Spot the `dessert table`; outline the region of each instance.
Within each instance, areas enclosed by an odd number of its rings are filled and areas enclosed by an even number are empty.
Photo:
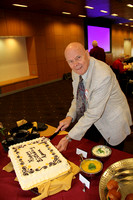
[[[38,195],[36,195],[36,194],[31,191],[23,191],[20,187],[18,182],[14,180],[16,176],[14,171],[13,171],[9,173],[1,169],[10,162],[7,152],[5,152],[1,144],[0,145],[0,199],[3,200],[13,199],[14,200],[30,200]],[[73,179],[71,187],[72,188],[67,191],[62,191],[54,195],[44,198],[47,200],[72,200],[76,197],[76,200],[86,200],[91,199],[96,200],[100,200],[99,193],[99,184],[100,178],[102,174],[99,175],[94,178],[90,179],[89,178],[90,184],[90,189],[86,188],[85,192],[83,191],[84,185],[80,182],[79,178],[79,174],[77,174],[75,179]],[[80,141],[77,141],[73,140],[73,141],[69,143],[68,148],[66,151],[62,152],[63,156],[70,161],[79,166],[80,164],[80,159],[79,155],[76,154],[76,150],[77,148],[83,150],[87,152],[87,158],[92,157],[91,152],[92,147],[96,145],[97,143],[88,140],[84,138]],[[129,158],[133,158],[133,155],[112,148],[112,153],[108,160],[104,161],[103,165],[103,169],[102,173],[112,164],[120,160]],[[44,131],[40,132],[40,136],[44,136],[48,137],[53,134],[56,128],[53,127],[48,125],[48,129]],[[59,141],[67,132],[63,131],[58,135],[52,140],[51,139],[52,144],[56,145]]]

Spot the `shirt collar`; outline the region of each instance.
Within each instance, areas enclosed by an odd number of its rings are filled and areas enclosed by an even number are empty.
[[[86,81],[89,68],[89,66],[85,74],[82,75],[83,80]]]
[[[87,70],[85,74],[82,75],[83,81],[85,81],[85,83],[88,78],[88,74],[91,73],[95,60],[96,59],[90,56],[89,65]]]

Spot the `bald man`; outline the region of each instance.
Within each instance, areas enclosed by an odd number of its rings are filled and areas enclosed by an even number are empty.
[[[93,48],[90,50],[90,56],[94,57],[95,58],[104,62],[106,62],[106,57],[104,49],[98,46],[98,43],[95,39],[92,43]]]
[[[58,127],[57,126],[56,133],[61,127],[61,130],[65,130],[70,124],[76,120],[76,111],[77,91],[79,80],[79,76],[81,75],[83,79],[83,83],[85,88],[85,94],[86,100],[85,111],[83,115],[77,122],[69,132],[68,135],[62,138],[56,147],[60,152],[66,150],[70,140],[81,140],[87,132],[88,136],[90,134],[90,130],[93,124],[100,135],[101,134],[108,144],[116,147],[120,145],[131,132],[130,127],[132,125],[132,121],[129,107],[125,96],[121,90],[115,75],[111,69],[107,64],[96,59],[90,56],[88,50],[85,50],[83,45],[77,42],[73,42],[68,45],[65,50],[65,57],[68,64],[72,70],[73,88],[73,93],[74,97],[72,101],[71,106],[67,114],[65,119],[61,120]]]

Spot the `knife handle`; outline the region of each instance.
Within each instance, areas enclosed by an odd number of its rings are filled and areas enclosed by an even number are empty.
[[[62,129],[60,129],[48,138],[51,140],[57,135],[58,135],[61,130]]]

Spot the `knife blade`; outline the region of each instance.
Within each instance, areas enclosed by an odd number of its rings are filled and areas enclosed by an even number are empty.
[[[61,130],[61,127],[60,129],[48,138],[51,140],[57,135],[58,135]]]

